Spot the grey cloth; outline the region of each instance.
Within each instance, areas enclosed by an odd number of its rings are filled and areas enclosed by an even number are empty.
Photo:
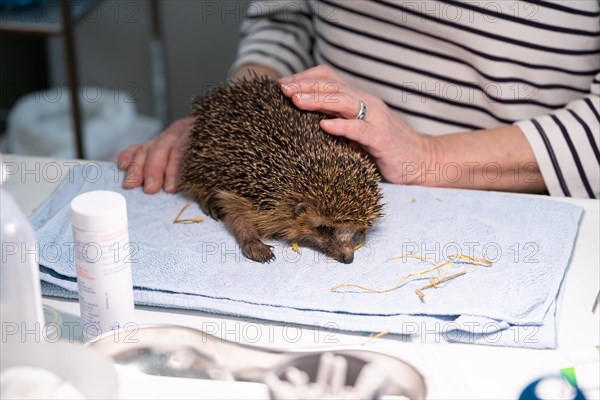
[[[125,190],[121,188],[122,174],[116,173],[114,165],[99,163],[99,179],[86,179],[85,167],[77,167],[69,178],[31,218],[40,244],[41,273],[45,295],[77,298],[73,254],[68,248],[72,238],[69,203],[76,194],[92,190],[115,190],[127,197],[132,266],[136,304],[189,309],[285,322],[334,327],[345,330],[379,332],[443,337],[451,341],[534,348],[555,348],[559,292],[568,266],[582,211],[580,207],[537,196],[518,196],[491,192],[429,188],[383,184],[385,214],[368,233],[367,243],[357,251],[353,264],[341,264],[305,247],[300,256],[286,243],[270,241],[277,259],[268,265],[247,260],[222,223],[208,218],[202,223],[172,224],[173,219],[186,202],[192,202],[182,217],[194,217],[202,215],[197,205],[179,194],[145,195],[141,189]],[[425,299],[417,297],[415,290],[429,283],[430,275],[412,278],[396,289],[385,293],[370,293],[349,286],[334,292],[330,290],[335,284],[352,283],[375,289],[389,288],[406,275],[424,270],[456,253],[488,259],[494,263],[490,266],[456,263],[451,265],[447,275],[466,270],[466,274],[424,291]],[[407,253],[432,258],[430,264],[414,258],[393,259]]]

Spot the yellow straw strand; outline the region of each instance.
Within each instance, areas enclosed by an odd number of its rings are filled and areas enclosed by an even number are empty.
[[[476,258],[461,254],[455,254],[448,257],[448,260],[423,271],[409,274],[396,282],[393,286],[383,289],[370,288],[362,285],[351,283],[339,284],[330,288],[331,291],[335,292],[343,288],[352,288],[371,293],[384,293],[392,291],[398,288],[411,278],[425,275],[436,271],[436,276],[429,276],[429,284],[415,290],[415,293],[423,300],[426,294],[422,291],[431,288],[438,288],[439,284],[463,275],[467,273],[467,269],[449,276],[448,275],[452,266],[456,264],[464,265],[469,264],[475,266],[490,266],[494,264],[484,258]],[[395,259],[404,259],[411,258],[423,261],[432,262],[431,258],[421,256],[413,254],[403,254],[403,255],[391,258],[385,262]]]
[[[463,275],[467,273],[467,271],[465,270],[449,276],[438,280],[434,280],[432,277],[431,283],[420,288],[415,290],[415,293],[422,299],[424,299],[425,295],[423,292],[423,290],[431,288],[436,288],[439,284],[455,278]]]
[[[388,334],[390,332],[384,331],[382,332],[375,334],[377,335],[372,336],[367,340],[362,343],[361,342],[361,346],[364,346],[377,339]]]
[[[180,219],[181,216],[185,210],[189,207],[189,203],[186,203],[173,221],[174,225],[175,223],[190,222],[201,222],[205,219],[202,217],[196,217],[192,218]]]
[[[392,260],[398,260],[407,259],[411,258],[416,259],[423,261],[433,261],[433,259],[428,257],[425,257],[409,253],[405,254],[401,254],[403,255],[393,257],[385,261],[388,262]]]
[[[302,255],[302,251],[297,242],[292,242],[291,247],[294,251],[300,255]]]
[[[469,263],[476,264],[482,264],[486,266],[490,266],[494,264],[490,261],[483,258],[474,258],[466,255],[460,254],[453,254],[455,255],[450,255],[449,258],[452,259],[454,258],[468,261]]]
[[[354,249],[355,251],[361,248],[362,247],[363,247],[367,240],[367,234],[365,230],[365,235],[364,240],[363,242],[355,246]]]
[[[394,285],[388,288],[379,290],[365,287],[364,286],[350,283],[348,284],[342,284],[333,286],[330,290],[333,291],[337,291],[341,288],[350,287],[362,290],[369,292],[378,293],[384,293],[389,292],[396,289],[402,285],[405,281],[412,277],[419,276],[423,275],[436,270],[442,267],[451,263],[451,261],[447,261],[427,270],[416,273],[410,274],[406,276],[400,280]]]
[[[177,223],[177,222],[182,214],[189,206],[189,205],[190,204],[186,203],[177,215],[174,220],[173,223]]]

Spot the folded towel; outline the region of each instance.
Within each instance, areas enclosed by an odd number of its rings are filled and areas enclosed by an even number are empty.
[[[127,197],[130,240],[133,244],[132,265],[136,304],[191,309],[293,323],[335,326],[345,330],[421,335],[437,333],[452,341],[523,347],[549,348],[556,347],[557,299],[569,261],[582,208],[536,196],[519,196],[489,192],[429,188],[383,184],[385,214],[368,233],[367,244],[357,250],[353,264],[342,264],[328,259],[321,254],[304,247],[299,255],[286,242],[270,241],[277,259],[269,264],[260,264],[244,258],[236,242],[221,222],[206,218],[204,222],[173,224],[173,220],[185,203],[192,203],[182,217],[202,216],[199,207],[181,194],[145,195],[141,189],[125,190],[121,188],[122,175],[112,164],[94,163],[93,167],[79,166],[31,219],[39,241],[43,292],[48,295],[76,298],[75,267],[68,246],[72,242],[69,203],[77,194],[93,190],[115,190]],[[429,274],[410,278],[396,288],[383,293],[369,292],[354,285],[331,291],[332,287],[342,284],[353,284],[376,290],[391,289],[403,278],[438,265],[449,258],[456,261]],[[463,271],[467,273],[422,291],[425,297],[421,299],[414,291],[431,283],[430,277],[450,276]],[[490,265],[480,262],[470,264],[456,254],[492,261]]]

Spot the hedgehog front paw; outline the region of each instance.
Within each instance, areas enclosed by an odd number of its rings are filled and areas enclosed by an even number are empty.
[[[256,241],[248,244],[243,247],[243,252],[245,256],[255,261],[263,263],[267,262],[271,262],[275,260],[275,256],[272,250],[273,247],[265,244],[260,241]]]

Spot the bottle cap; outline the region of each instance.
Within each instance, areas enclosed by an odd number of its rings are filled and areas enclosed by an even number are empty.
[[[127,224],[127,217],[126,200],[124,196],[119,193],[111,191],[100,190],[83,193],[75,197],[70,203],[72,223],[74,228],[86,231],[97,231],[112,230],[121,228]]]

